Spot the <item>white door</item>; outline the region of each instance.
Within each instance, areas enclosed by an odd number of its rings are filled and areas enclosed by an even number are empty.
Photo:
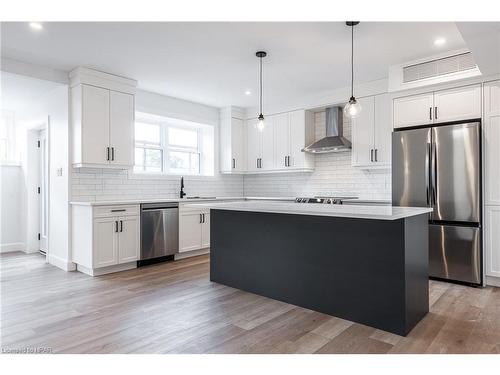
[[[261,157],[261,132],[257,128],[257,119],[252,119],[247,121],[247,157],[247,169],[250,171],[258,171],[258,161]]]
[[[39,250],[43,253],[47,253],[48,241],[48,217],[49,207],[48,203],[49,199],[49,165],[48,142],[46,130],[40,130],[38,140],[39,162],[39,182],[38,187],[39,207]]]
[[[110,95],[109,90],[87,85],[82,85],[82,162],[92,164],[109,164],[108,157],[108,152],[110,137],[109,131],[110,109]]]
[[[204,215],[204,219],[202,224],[201,239],[201,248],[205,248],[210,247],[210,214],[209,210],[207,210],[202,212]]]
[[[93,230],[94,231],[93,238],[94,243],[93,246],[93,268],[99,268],[118,264],[118,242],[119,220],[116,216],[109,218],[100,218],[94,219]]]
[[[500,206],[485,206],[485,238],[486,268],[486,275],[496,277],[500,277],[500,230],[499,232],[500,224]]]
[[[261,157],[261,161],[260,170],[270,170],[274,169],[274,161],[275,157],[274,150],[274,130],[275,116],[267,116],[265,120],[265,126],[261,134],[262,140]]]
[[[244,171],[246,167],[245,166],[245,160],[244,133],[244,125],[243,120],[235,118],[231,118],[231,141],[232,165],[232,170],[238,172]]]
[[[110,91],[110,138],[109,145],[111,148],[111,159],[109,163],[124,166],[134,166],[134,118],[135,114],[134,105],[134,95],[114,91]]]
[[[437,123],[462,120],[481,118],[481,85],[473,85],[449,90],[438,91],[434,93],[434,122]]]
[[[369,166],[374,160],[374,136],[375,110],[374,97],[359,98],[358,100],[362,108],[362,111],[359,116],[352,120],[352,165],[357,166]]]
[[[393,116],[394,128],[408,127],[429,124],[433,123],[433,108],[434,104],[433,93],[427,93],[423,94],[417,95],[394,99],[393,106]]]
[[[273,120],[275,135],[274,133],[275,145],[275,153],[276,155],[274,169],[283,169],[288,168],[288,158],[290,155],[290,128],[289,115],[286,113],[272,116]]]
[[[289,140],[290,147],[289,158],[288,162],[290,167],[295,168],[301,168],[306,167],[306,156],[307,154],[301,151],[306,145],[305,142],[306,129],[305,116],[305,110],[297,110],[289,113],[289,117],[290,141]]]
[[[201,211],[188,211],[182,212],[181,210],[179,217],[179,253],[198,249],[202,248],[201,247],[201,236],[202,218]]]
[[[119,217],[119,235],[118,240],[119,244],[118,257],[118,263],[125,263],[139,260],[140,252],[140,220],[139,216],[132,216],[126,217]]]
[[[500,205],[500,81],[497,81],[485,84],[484,89],[484,140],[483,144],[485,165],[484,169],[485,187],[485,205]]]
[[[375,158],[377,165],[391,165],[392,131],[391,106],[391,100],[389,94],[384,94],[375,96],[375,117],[374,136]]]

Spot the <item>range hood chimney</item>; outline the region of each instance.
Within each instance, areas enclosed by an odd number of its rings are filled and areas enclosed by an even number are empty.
[[[343,112],[341,107],[328,107],[326,110],[326,136],[301,150],[304,152],[311,153],[329,153],[347,151],[351,149],[351,142],[343,136]]]

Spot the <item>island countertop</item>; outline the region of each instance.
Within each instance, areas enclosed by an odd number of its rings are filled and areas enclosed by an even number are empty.
[[[224,210],[286,214],[298,215],[321,216],[340,217],[381,220],[396,220],[428,213],[432,212],[432,208],[424,207],[375,206],[353,205],[308,204],[289,202],[257,201],[244,201],[240,202],[212,202],[187,204],[186,207],[190,206],[194,208]]]

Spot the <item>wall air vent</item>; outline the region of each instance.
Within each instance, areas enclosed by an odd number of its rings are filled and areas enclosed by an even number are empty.
[[[448,82],[473,77],[481,74],[470,52],[462,50],[453,52],[447,55],[435,56],[434,57],[392,66],[389,69],[389,91],[395,91],[419,87]]]
[[[462,72],[468,70],[475,69],[477,66],[474,61],[471,52],[460,54],[434,60],[426,62],[403,67],[403,82],[406,83],[440,76],[448,74]]]

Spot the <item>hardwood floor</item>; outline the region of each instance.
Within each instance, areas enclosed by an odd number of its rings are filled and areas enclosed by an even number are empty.
[[[24,348],[49,347],[53,353],[500,353],[500,287],[479,289],[434,281],[430,282],[431,311],[406,338],[400,336],[210,282],[209,277],[209,257],[203,256],[93,278],[77,272],[67,273],[45,263],[44,258],[38,254],[9,253],[1,255],[1,346],[3,351]]]

